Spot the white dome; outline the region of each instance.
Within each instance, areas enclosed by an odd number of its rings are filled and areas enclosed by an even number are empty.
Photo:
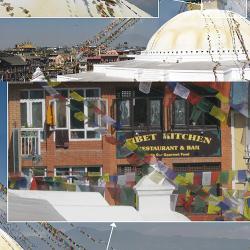
[[[213,9],[208,10],[196,10],[184,12],[176,16],[167,22],[153,35],[148,44],[146,50],[143,54],[146,55],[178,54],[179,56],[192,53],[195,54],[221,54],[244,53],[243,49],[236,32],[237,23],[246,48],[250,52],[250,22],[243,17],[235,13],[228,11]]]

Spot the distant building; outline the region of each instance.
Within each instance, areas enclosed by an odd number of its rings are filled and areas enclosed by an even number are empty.
[[[24,81],[28,80],[28,66],[26,61],[25,60],[22,56],[5,53],[0,53],[0,78],[4,80],[20,81]]]

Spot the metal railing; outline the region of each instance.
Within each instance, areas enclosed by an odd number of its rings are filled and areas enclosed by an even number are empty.
[[[33,156],[40,155],[41,151],[41,143],[40,130],[21,130],[21,156],[28,157]]]

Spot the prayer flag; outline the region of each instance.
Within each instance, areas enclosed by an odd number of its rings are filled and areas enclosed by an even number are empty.
[[[102,117],[102,121],[107,124],[111,124],[111,125],[116,123],[116,121],[109,116],[107,115],[106,115]]]
[[[203,186],[207,186],[211,185],[211,172],[203,172],[202,175],[202,184]]]
[[[80,121],[83,121],[88,118],[84,115],[84,113],[80,111],[81,112],[78,112],[74,113],[74,118]]]
[[[208,113],[211,115],[222,122],[224,122],[226,119],[226,115],[221,109],[216,106],[213,106],[210,112]]]
[[[193,184],[194,174],[195,173],[186,173],[186,179],[188,183]]]
[[[174,182],[179,185],[188,185],[188,180],[183,176],[179,175],[175,178]]]
[[[207,98],[202,98],[200,102],[196,105],[197,108],[204,112],[209,113],[211,110],[213,106],[213,102],[212,104]]]
[[[202,183],[202,173],[200,172],[195,172],[194,175],[194,180],[193,184],[196,185],[201,185]]]
[[[132,151],[135,151],[138,147],[138,145],[137,145],[131,141],[127,140],[126,141],[124,145],[126,148]]]
[[[42,86],[45,90],[46,91],[48,92],[50,96],[55,96],[53,97],[58,96],[60,95],[58,91],[56,91],[53,87],[49,86],[46,84],[47,85],[42,85]]]
[[[192,105],[194,105],[198,104],[201,100],[202,99],[201,96],[198,95],[192,91],[191,91],[187,99]]]
[[[149,178],[155,183],[158,184],[165,178],[163,174],[155,170],[154,172],[153,170],[153,172],[149,174]]]
[[[139,90],[144,93],[147,94],[151,93],[150,92],[152,82],[140,82],[139,86]]]
[[[238,181],[241,182],[245,182],[247,179],[246,170],[239,170],[238,173]]]
[[[109,173],[105,173],[103,176],[103,179],[106,183],[110,181],[109,177],[110,179]]]
[[[52,103],[50,104],[49,105],[47,109],[46,117],[46,121],[47,125],[52,126],[56,125],[54,123],[53,107]]]
[[[224,201],[220,201],[222,202],[219,202],[217,206],[221,208],[222,211],[226,211],[230,209],[230,208]]]
[[[62,83],[60,82],[52,81],[48,81],[48,85],[52,87],[56,87],[60,85]]]
[[[131,182],[135,182],[135,172],[128,172],[130,173],[125,173],[126,179],[126,183]]]
[[[84,97],[83,97],[76,92],[77,91],[73,91],[70,93],[70,97],[76,101],[80,102],[84,101]]]
[[[170,168],[169,167],[166,173],[166,175],[170,180],[174,180],[176,178],[177,174],[177,173]]]
[[[218,172],[212,172],[211,175],[211,184],[213,185],[217,183],[219,178],[220,173]]]
[[[179,83],[176,84],[173,94],[174,93],[176,95],[177,95],[184,99],[187,99],[190,93],[190,90]]]
[[[200,117],[203,112],[200,110],[195,106],[193,106],[191,115],[190,120],[196,123],[198,122],[196,121],[198,121]]]
[[[114,176],[109,176],[109,178],[110,182],[116,184],[118,180],[118,176],[116,175],[112,175]]]
[[[121,186],[125,186],[126,182],[126,178],[125,175],[118,175],[118,177],[117,184]]]
[[[227,184],[228,182],[229,177],[229,173],[224,171],[220,173],[219,183],[220,182],[222,184]]]
[[[226,95],[225,97],[221,92],[219,92],[215,95],[221,102],[222,103],[226,104],[229,103],[229,99]]]
[[[113,145],[118,145],[119,143],[114,136],[108,135],[105,136],[105,141]]]

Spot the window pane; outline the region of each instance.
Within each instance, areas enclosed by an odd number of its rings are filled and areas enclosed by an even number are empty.
[[[45,174],[45,169],[43,168],[35,168],[33,169],[32,169],[34,177],[35,176],[44,176]]]
[[[71,139],[84,139],[85,137],[85,132],[83,131],[71,131]]]
[[[99,97],[100,95],[99,94],[99,90],[97,89],[87,89],[86,92],[86,97]]]
[[[95,131],[87,131],[87,138],[92,139],[99,139],[100,137],[100,133],[99,133]]]
[[[32,126],[35,128],[41,128],[43,127],[42,116],[42,103],[38,102],[40,103],[32,103]]]
[[[20,99],[28,99],[29,98],[28,93],[28,91],[21,91],[20,94]]]
[[[56,175],[59,176],[69,175],[69,168],[56,168]]]
[[[28,126],[27,121],[27,103],[21,103],[20,106],[21,104],[20,108],[21,114],[21,127],[26,127]]]
[[[61,96],[62,96],[66,98],[68,98],[68,90],[57,90]]]
[[[161,119],[160,115],[161,111],[161,105],[160,100],[150,100],[150,125],[153,126],[157,126],[159,127],[161,123]]]
[[[30,98],[33,99],[43,99],[44,97],[43,93],[45,92],[41,91],[30,91]]]
[[[83,103],[81,102],[76,101],[72,99],[70,101],[70,119],[71,117],[70,124],[70,128],[73,129],[81,128],[82,130],[84,127],[84,121],[80,121],[74,117],[74,114],[78,112],[83,112]]]
[[[130,109],[130,101],[128,100],[122,100],[124,101],[119,101],[118,104],[118,116],[119,120],[123,127],[124,126],[128,126],[132,123],[130,123],[131,118]]]
[[[143,127],[147,125],[147,100],[145,99],[134,99],[134,126],[136,126]]]
[[[174,116],[175,125],[185,125],[186,123],[186,119],[185,104],[185,100],[176,100],[174,104],[174,112],[175,118]]]
[[[66,101],[64,100],[57,100],[56,103],[56,124],[58,128],[65,128],[66,126]]]
[[[87,113],[88,119],[88,127],[98,127],[98,114],[94,111],[93,106],[94,104],[97,108],[98,106],[98,101],[96,100],[92,101],[88,101],[87,107],[88,109],[88,115]]]

